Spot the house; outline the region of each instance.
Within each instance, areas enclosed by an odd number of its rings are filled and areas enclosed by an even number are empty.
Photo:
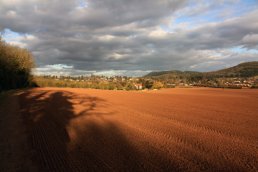
[[[143,85],[141,84],[134,84],[134,87],[138,90],[139,90],[143,89]]]

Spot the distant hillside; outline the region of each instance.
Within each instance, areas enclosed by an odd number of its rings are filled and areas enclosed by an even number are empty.
[[[220,70],[211,72],[206,72],[205,74],[211,75],[215,77],[248,77],[257,76],[258,74],[258,61],[254,61],[256,62],[248,62],[242,63],[232,67]]]
[[[242,63],[236,66],[220,70],[216,71],[209,72],[205,72],[185,71],[180,71],[176,70],[168,71],[152,72],[148,74],[145,76],[146,78],[161,79],[179,79],[196,80],[200,79],[204,77],[214,78],[227,77],[248,77],[257,76],[258,74],[258,61],[254,61],[256,62],[248,62]]]
[[[153,77],[165,75],[173,75],[178,76],[182,75],[180,76],[189,75],[195,74],[199,74],[202,72],[189,71],[185,71],[174,70],[170,71],[164,71],[156,72],[152,72],[146,75],[145,77]]]

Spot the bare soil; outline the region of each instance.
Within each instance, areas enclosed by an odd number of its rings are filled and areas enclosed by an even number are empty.
[[[238,90],[202,88],[180,89],[166,89],[158,91],[116,91],[85,89],[52,88],[37,88],[17,92],[9,95],[0,105],[0,171],[139,171],[258,171],[258,90],[243,89]]]

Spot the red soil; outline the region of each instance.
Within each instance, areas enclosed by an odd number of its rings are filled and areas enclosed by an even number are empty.
[[[23,119],[15,126],[25,130],[19,135],[24,135],[23,139],[16,139],[26,147],[19,156],[30,157],[22,159],[27,165],[18,165],[17,170],[42,171],[258,171],[258,90],[228,90],[204,88],[182,89],[171,89],[156,91],[117,91],[78,89],[39,88],[24,91],[14,96],[17,102],[16,112],[11,117]],[[13,107],[7,102],[5,108],[0,108],[1,115]],[[4,138],[3,133],[11,137],[2,126],[0,136]],[[0,171],[6,170],[7,164],[0,164]],[[11,163],[17,165],[18,157]],[[5,155],[9,158],[14,156]]]

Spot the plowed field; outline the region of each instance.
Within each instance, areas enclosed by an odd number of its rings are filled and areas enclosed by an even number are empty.
[[[38,88],[15,92],[1,103],[0,110],[1,117],[0,124],[0,155],[0,171],[134,171],[258,171],[258,90],[243,89],[235,90],[203,88],[181,89],[166,89],[158,91],[117,91],[82,89]]]

